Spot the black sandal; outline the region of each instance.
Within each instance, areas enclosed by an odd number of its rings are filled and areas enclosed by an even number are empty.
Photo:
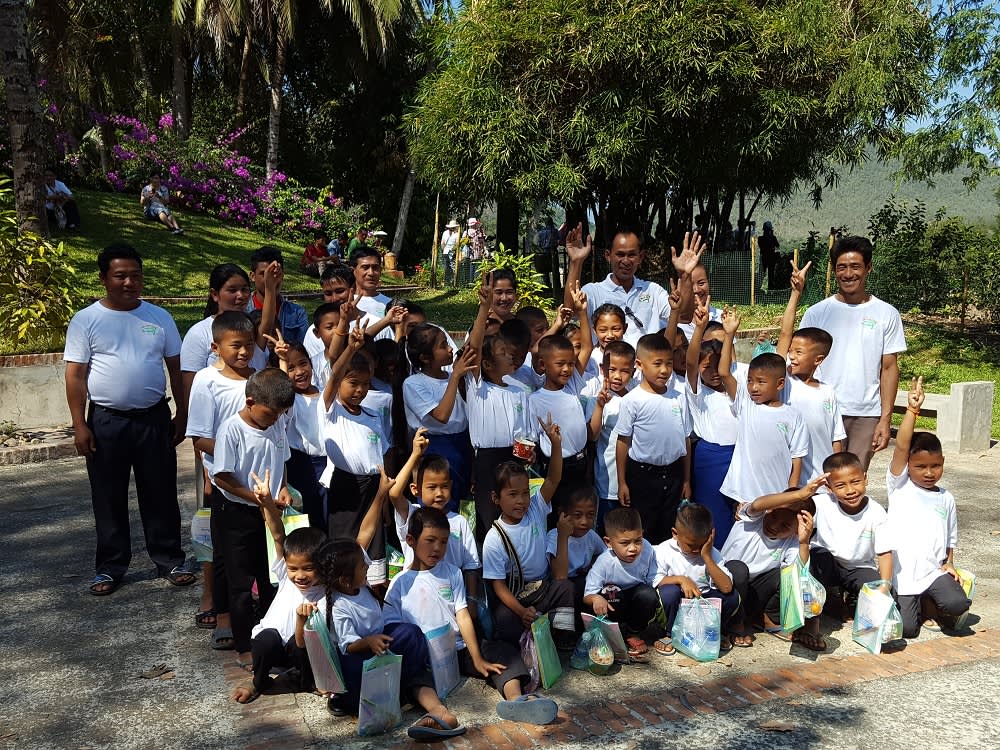
[[[96,575],[89,586],[90,593],[95,596],[106,596],[112,594],[121,583],[108,574],[101,573]]]
[[[194,616],[194,618],[197,628],[214,630],[217,625],[217,615],[215,611],[211,609],[208,610],[200,611]]]
[[[175,586],[181,587],[191,585],[197,580],[195,574],[185,569],[181,566],[176,566],[168,573],[164,575],[168,582]]]

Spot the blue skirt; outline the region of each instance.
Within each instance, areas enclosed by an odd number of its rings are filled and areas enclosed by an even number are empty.
[[[692,499],[708,508],[712,513],[715,532],[714,547],[721,550],[734,524],[734,502],[720,492],[721,485],[729,469],[736,445],[723,446],[700,439],[693,448],[692,475]]]
[[[466,430],[459,433],[449,434],[428,434],[429,443],[427,453],[440,455],[448,460],[452,484],[451,493],[451,500],[447,507],[447,511],[458,511],[459,502],[469,497],[473,459],[473,452],[468,431]]]

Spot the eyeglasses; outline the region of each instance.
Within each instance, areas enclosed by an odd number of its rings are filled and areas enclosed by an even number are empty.
[[[636,315],[627,304],[623,309],[626,315],[637,325],[640,330],[644,330],[644,326],[640,319]]]

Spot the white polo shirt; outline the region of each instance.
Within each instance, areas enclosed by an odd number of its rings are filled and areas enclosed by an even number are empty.
[[[640,337],[646,334],[659,332],[664,326],[669,316],[668,292],[657,283],[633,277],[633,286],[627,291],[613,280],[613,276],[609,274],[604,281],[587,283],[582,290],[587,294],[588,304],[588,314],[592,317],[595,310],[603,304],[616,304],[626,312],[627,329],[623,339],[634,347]]]
[[[632,438],[627,457],[637,462],[661,466],[669,465],[687,454],[686,440],[693,430],[685,394],[675,388],[672,380],[666,391],[661,394],[650,392],[641,387],[633,389],[622,398],[615,430],[618,435]]]

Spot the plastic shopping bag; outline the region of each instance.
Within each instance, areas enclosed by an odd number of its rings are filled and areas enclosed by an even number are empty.
[[[207,508],[200,508],[191,519],[191,532],[192,546],[197,562],[213,562],[213,547],[211,533],[211,510]]]
[[[304,637],[307,654],[317,690],[323,693],[333,694],[347,692],[336,645],[332,639],[324,617],[318,610],[309,616],[304,629]]]
[[[959,577],[959,581],[966,595],[970,602],[974,600],[976,587],[976,575],[964,569],[956,568]],[[954,629],[959,630],[963,629],[969,614],[968,610],[956,619]]]
[[[618,623],[609,621],[603,616],[598,617],[587,613],[581,613],[581,618],[583,622],[585,631],[599,629],[612,650],[615,661],[622,663],[629,663],[628,650]]]
[[[552,637],[548,614],[544,614],[534,620],[531,626],[531,632],[534,640],[541,684],[543,688],[548,689],[559,680],[562,674],[562,665]]]
[[[527,669],[529,674],[529,680],[524,690],[525,693],[531,693],[538,689],[540,682],[540,676],[534,640],[530,629],[525,629],[519,639],[519,643],[521,658]]]
[[[309,526],[309,522],[308,515],[301,513],[289,506],[284,509],[282,516],[282,521],[286,535],[295,529]],[[267,557],[270,580],[272,584],[277,584],[278,580],[273,570],[277,555],[274,540],[269,530],[265,528],[265,532],[267,548]]]
[[[400,551],[391,545],[386,544],[387,573],[388,579],[391,582],[402,570],[404,566],[404,556]]]
[[[881,585],[889,590],[889,581],[877,580],[864,584],[859,593],[852,631],[852,639],[873,654],[880,653],[882,644],[902,638],[902,620],[896,604],[890,595],[880,590]]]
[[[401,708],[399,700],[402,656],[390,653],[367,659],[363,664],[359,708],[358,732],[360,736],[370,736],[384,733],[398,726],[402,720]]]
[[[459,514],[465,518],[471,529],[476,530],[476,508],[474,498],[470,498],[459,502]]]
[[[810,574],[809,569],[797,558],[793,563],[781,569],[780,586],[780,597],[781,627],[784,632],[796,631],[803,626],[806,619],[818,616],[821,612],[826,600],[826,589]]]
[[[426,633],[430,663],[434,680],[435,690],[440,700],[444,700],[453,689],[459,684],[460,678],[455,633],[450,624],[445,624]]]
[[[613,664],[615,659],[613,651],[599,626],[584,633],[578,642],[571,659],[571,666],[576,669],[587,671],[596,675],[605,675]]]
[[[721,644],[721,600],[716,598],[706,598],[700,597],[693,599],[682,599],[680,603],[671,634],[672,643],[677,650],[698,661],[712,661],[718,658]]]

